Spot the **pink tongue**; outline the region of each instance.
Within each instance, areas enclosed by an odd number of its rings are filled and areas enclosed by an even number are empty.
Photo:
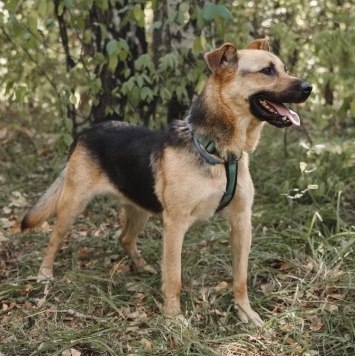
[[[270,105],[277,111],[280,116],[286,116],[294,125],[299,126],[300,124],[300,119],[297,113],[289,109],[285,106],[283,104],[272,102],[266,100],[266,102]]]

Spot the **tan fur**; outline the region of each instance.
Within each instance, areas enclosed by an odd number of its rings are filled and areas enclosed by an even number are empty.
[[[240,157],[238,169],[238,187],[232,201],[222,212],[223,216],[230,221],[231,229],[231,242],[233,273],[234,278],[233,287],[234,298],[240,319],[245,322],[250,321],[257,325],[261,325],[262,321],[258,314],[251,308],[247,291],[247,268],[252,236],[251,214],[254,192],[253,184],[249,173],[247,152],[255,149],[258,143],[263,123],[250,113],[248,98],[262,89],[276,92],[280,92],[287,89],[292,78],[285,73],[283,64],[277,57],[268,52],[268,45],[266,40],[253,41],[246,49],[237,52],[234,46],[228,43],[205,55],[206,62],[213,73],[209,78],[204,91],[204,99],[208,109],[204,125],[194,127],[196,133],[207,136],[214,135],[218,151],[223,158],[232,152],[236,157]],[[223,164],[207,165],[203,176],[200,169],[196,169],[196,155],[183,148],[178,148],[167,145],[159,157],[152,162],[155,174],[155,192],[163,207],[164,243],[162,265],[164,305],[164,314],[176,316],[180,315],[181,263],[182,246],[185,233],[194,222],[210,218],[214,213],[226,188],[226,176]],[[62,241],[77,215],[83,210],[90,199],[96,194],[109,193],[116,195],[120,199],[125,210],[125,223],[119,240],[137,268],[155,272],[141,256],[137,248],[136,239],[151,214],[127,199],[112,185],[104,170],[97,165],[90,157],[84,146],[77,144],[66,168],[33,209],[29,212],[24,220],[25,228],[34,226],[50,216],[56,215],[57,219],[47,250],[38,275],[39,279],[53,278],[53,263]],[[270,78],[258,72],[272,61],[275,65],[278,73],[276,78]],[[252,76],[245,77],[246,72],[253,72]]]

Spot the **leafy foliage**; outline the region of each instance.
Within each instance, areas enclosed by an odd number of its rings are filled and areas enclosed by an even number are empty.
[[[3,49],[1,59],[5,67],[0,84],[9,103],[17,102],[25,112],[29,107],[45,107],[52,112],[57,124],[64,133],[76,132],[78,127],[89,122],[113,118],[160,127],[164,127],[167,119],[182,117],[193,96],[201,91],[206,78],[206,69],[200,54],[225,41],[231,41],[241,47],[254,37],[270,36],[275,53],[280,55],[288,65],[291,73],[295,72],[315,85],[312,106],[307,106],[312,123],[321,125],[326,123],[335,128],[351,125],[355,112],[354,90],[351,79],[354,75],[354,54],[353,45],[355,38],[353,18],[355,9],[346,1],[329,2],[320,0],[306,3],[298,1],[280,1],[276,3],[265,1],[236,3],[229,8],[222,3],[206,2],[176,2],[177,6],[165,8],[163,3],[142,1],[132,4],[126,0],[107,1],[59,0],[54,1],[38,0],[34,2],[9,0],[1,6],[0,23]],[[182,27],[193,30],[185,43],[180,40]],[[72,122],[71,127],[62,122],[68,117]]]

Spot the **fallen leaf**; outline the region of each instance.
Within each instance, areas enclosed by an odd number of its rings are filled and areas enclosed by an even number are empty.
[[[294,326],[291,324],[288,323],[284,325],[280,328],[283,330],[288,331],[292,330]]]
[[[8,207],[3,207],[3,209],[2,209],[4,214],[7,215],[11,213],[12,211],[12,209]]]
[[[314,265],[312,261],[309,261],[306,266],[306,269],[310,271],[312,271],[314,267]]]
[[[116,273],[128,272],[130,269],[129,265],[125,264],[122,260],[115,264],[114,264],[110,271],[111,278]]]
[[[139,292],[135,294],[134,297],[136,299],[140,301],[144,299],[146,297],[144,293],[141,293]]]
[[[228,283],[225,281],[220,282],[216,287],[215,285],[214,289],[215,291],[219,291],[226,288],[227,286],[228,288]]]
[[[313,331],[318,331],[323,328],[323,323],[321,319],[315,319],[317,320],[312,320],[310,325],[310,329]]]
[[[10,199],[10,206],[19,207],[24,207],[27,205],[27,201],[25,197],[18,191],[15,191],[11,193],[12,195]]]
[[[331,313],[333,312],[337,312],[338,310],[338,306],[334,304],[329,304],[325,307],[325,311],[326,310]]]
[[[0,140],[5,139],[3,138],[7,137],[8,133],[8,129],[5,127],[4,127],[0,129]]]
[[[0,244],[1,242],[5,242],[9,239],[6,237],[5,237],[4,233],[0,231]]]
[[[287,336],[286,341],[289,345],[293,345],[295,342],[292,338],[288,337]]]
[[[25,310],[30,310],[32,308],[32,304],[28,301],[26,301],[22,306],[22,308],[20,309]]]
[[[341,294],[332,294],[328,296],[330,299],[339,300],[343,300],[345,297],[345,295]]]
[[[12,221],[6,218],[2,217],[1,219],[0,217],[0,222],[2,226],[3,229],[8,229],[13,226],[16,222],[14,221]]]
[[[147,350],[147,349],[151,349],[153,345],[153,343],[149,340],[146,338],[142,338],[140,341],[143,346],[143,348]]]
[[[28,295],[33,289],[34,291],[34,289],[33,285],[29,284],[28,284],[25,286],[26,287],[20,290],[20,294],[23,296]]]
[[[271,282],[263,284],[262,284],[260,288],[261,288],[262,293],[267,294],[271,293],[274,289],[273,283]]]
[[[128,282],[126,285],[127,291],[132,292],[142,292],[144,291],[144,287],[139,283],[135,282]]]
[[[64,356],[80,356],[81,354],[81,352],[75,349],[71,348],[72,349],[63,351],[61,355]]]
[[[210,311],[212,312],[218,316],[226,316],[226,312],[218,310],[219,309],[214,309]]]

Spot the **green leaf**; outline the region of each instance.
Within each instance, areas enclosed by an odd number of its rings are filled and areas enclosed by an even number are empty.
[[[133,86],[133,87],[128,98],[130,102],[133,106],[138,106],[140,101],[140,90],[137,86]]]
[[[218,12],[217,5],[213,3],[209,2],[206,2],[202,10],[203,16],[203,17],[206,21],[210,21],[213,20],[213,19]]]
[[[133,9],[133,15],[139,26],[142,27],[144,26],[144,12],[139,4],[136,4]]]
[[[220,4],[218,5],[217,6],[217,11],[219,15],[223,18],[228,19],[226,20],[231,20],[233,17],[231,13],[225,5]]]
[[[109,62],[108,66],[111,72],[114,73],[116,68],[118,64],[118,56],[116,55],[113,55],[109,56]]]
[[[203,11],[199,8],[197,8],[197,25],[199,29],[202,29],[205,25],[205,21],[203,15]]]
[[[149,29],[150,32],[154,30],[157,30],[161,28],[162,26],[162,21],[159,20],[159,21],[154,22]]]
[[[193,48],[193,52],[196,54],[200,54],[200,53],[205,51],[207,47],[207,42],[205,37],[203,36],[199,36],[201,37],[196,37],[194,41]]]
[[[59,4],[58,9],[58,15],[61,16],[63,15],[64,9],[64,3],[63,1]]]
[[[185,22],[185,16],[183,12],[182,11],[178,11],[176,19],[176,21],[181,27]]]
[[[109,56],[110,56],[117,53],[118,45],[117,41],[113,39],[109,41],[106,46],[106,50]]]
[[[202,73],[199,77],[198,83],[197,83],[196,87],[195,91],[196,89],[197,94],[200,94],[202,91],[205,85],[207,80],[207,76],[206,75]]]
[[[16,99],[19,104],[22,105],[23,105],[25,95],[27,92],[27,87],[24,85],[19,85],[16,89],[15,91],[16,95]]]
[[[122,60],[120,61],[125,61],[127,59],[128,55],[128,53],[124,50],[121,48],[120,49],[118,52],[119,58]]]
[[[101,34],[103,38],[107,38],[108,37],[108,33],[106,24],[102,23],[99,23],[95,22],[94,24],[95,26],[99,26],[101,31]]]
[[[32,14],[28,16],[28,27],[32,33],[36,33],[37,31],[37,14],[36,16],[33,12]]]
[[[63,136],[63,140],[65,144],[69,147],[72,144],[73,140],[72,136],[68,133],[64,133]]]
[[[123,73],[123,74],[126,79],[130,76],[131,72],[131,69],[130,68],[126,68]]]
[[[171,99],[172,96],[171,93],[168,88],[164,87],[163,86],[160,90],[160,95],[163,101],[166,102]]]
[[[70,119],[66,118],[65,121],[65,126],[68,132],[72,132],[73,126],[73,121]]]
[[[147,87],[143,87],[140,92],[141,97],[144,101],[145,100],[149,97],[151,100],[153,97],[153,93],[151,89]]]
[[[108,1],[106,0],[96,0],[96,3],[99,8],[104,12],[108,10],[109,6]]]
[[[144,84],[144,80],[142,76],[138,76],[137,80],[137,84],[139,88],[142,88]]]
[[[17,10],[18,6],[21,6],[21,2],[20,2],[17,0],[7,0],[9,1],[5,1],[5,4],[4,9],[8,11],[11,14],[15,12]],[[2,3],[4,3],[3,1]]]
[[[120,46],[121,44],[122,49],[129,53],[130,49],[129,50],[129,46],[126,40],[122,38],[119,39]]]
[[[355,116],[355,99],[353,99],[350,105],[352,115]]]
[[[143,69],[148,68],[150,72],[154,70],[154,65],[151,56],[148,54],[144,54],[137,58],[137,59],[135,62],[135,67],[138,71],[142,71]]]
[[[27,41],[32,37],[31,33],[27,32],[23,35],[23,39],[26,41]]]
[[[39,0],[37,4],[37,11],[39,15],[43,18],[44,17],[47,15],[47,9],[48,9],[47,5],[47,1],[45,0]]]
[[[75,104],[76,104],[77,100],[76,96],[72,93],[71,93],[69,97],[69,99],[70,103]]]

